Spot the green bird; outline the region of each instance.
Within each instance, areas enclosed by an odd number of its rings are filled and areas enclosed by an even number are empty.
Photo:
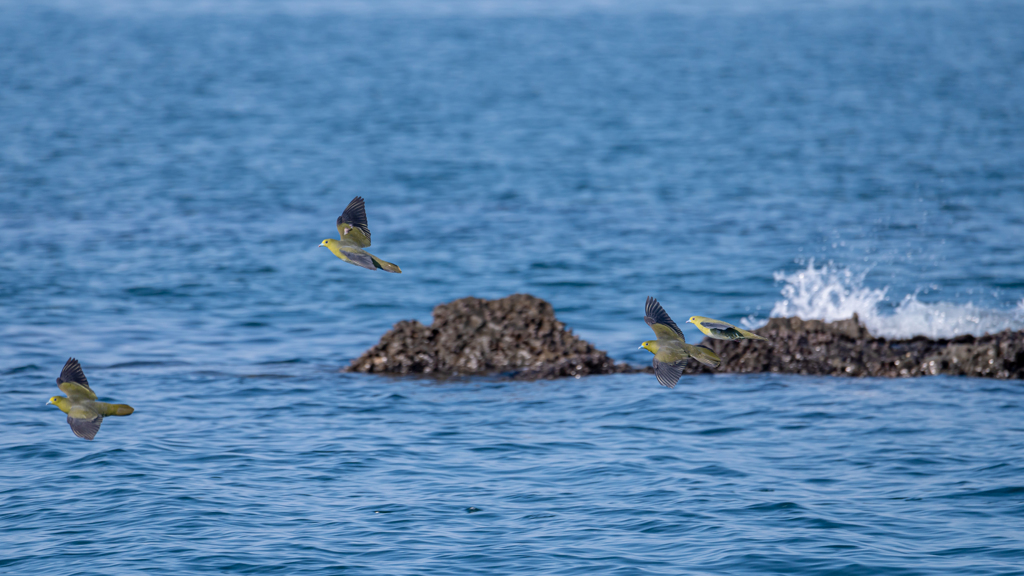
[[[760,340],[768,340],[766,338],[722,321],[700,316],[691,316],[687,322],[695,325],[701,332],[710,337],[715,339],[730,340],[747,339]]]
[[[96,401],[97,397],[90,387],[79,362],[74,358],[70,358],[66,363],[57,381],[59,387],[68,397],[52,396],[46,404],[54,404],[67,415],[67,421],[76,436],[93,441],[105,416],[127,416],[133,413],[134,409],[126,404],[112,404]]]
[[[346,262],[372,270],[380,269],[394,273],[401,273],[401,269],[397,265],[382,260],[362,249],[371,245],[370,232],[367,221],[363,197],[356,196],[349,204],[342,214],[337,220],[336,225],[340,235],[340,240],[324,239],[319,246],[328,248],[336,256]]]
[[[640,347],[654,354],[653,365],[658,382],[662,385],[671,388],[675,386],[690,358],[694,359],[703,364],[716,368],[721,365],[721,360],[713,350],[704,346],[687,344],[684,335],[656,299],[648,296],[645,306],[645,321],[653,330],[658,340],[643,342]]]

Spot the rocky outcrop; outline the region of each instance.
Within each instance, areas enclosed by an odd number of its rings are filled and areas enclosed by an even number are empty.
[[[575,335],[556,319],[552,306],[544,300],[525,294],[516,294],[502,299],[490,300],[468,297],[434,307],[432,325],[426,326],[415,320],[400,321],[380,341],[352,363],[345,371],[400,375],[500,375],[505,377],[529,379],[566,377],[639,371],[627,364],[617,364],[602,351]]]
[[[345,371],[399,375],[497,375],[510,378],[533,379],[649,371],[651,366],[637,367],[615,363],[607,354],[575,335],[556,319],[550,303],[526,294],[517,294],[492,301],[469,297],[435,307],[433,324],[426,326],[414,320],[400,321],[375,345],[348,366]],[[1024,332],[1009,331],[978,337],[968,335],[935,341],[921,336],[907,340],[889,340],[872,336],[855,315],[852,319],[830,322],[792,318],[774,318],[755,332],[769,339],[730,341],[704,339],[702,344],[711,348],[723,359],[717,370],[690,361],[686,373],[732,372],[737,373],[779,372],[811,375],[901,377],[943,374],[1006,379],[1024,379]],[[649,338],[648,329],[638,322],[638,340]]]
[[[889,340],[873,337],[855,316],[850,319],[828,323],[816,320],[803,320],[799,318],[772,318],[766,326],[754,331],[768,338],[767,342],[750,340],[732,341],[704,339],[703,344],[715,350],[723,360],[719,369],[712,370],[693,362],[686,368],[688,373],[713,372],[777,372],[815,375],[905,377],[941,374],[1008,379],[1024,379],[1024,332],[1005,331],[979,337],[965,335],[950,339],[932,340],[922,336],[907,340]]]

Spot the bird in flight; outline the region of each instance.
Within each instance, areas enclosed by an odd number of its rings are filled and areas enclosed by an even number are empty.
[[[695,325],[701,332],[710,337],[715,339],[730,340],[746,339],[761,340],[768,340],[766,338],[751,332],[722,321],[700,316],[691,316],[687,322]]]
[[[643,342],[640,347],[654,354],[653,365],[658,382],[662,385],[671,388],[675,386],[688,362],[692,358],[703,364],[716,368],[721,364],[721,360],[715,352],[704,346],[687,344],[681,331],[656,299],[648,296],[645,306],[645,322],[654,330],[657,340]]]
[[[336,225],[340,235],[340,240],[330,239],[323,240],[319,247],[328,247],[331,252],[340,259],[346,262],[372,270],[380,269],[394,273],[401,273],[401,269],[396,265],[378,258],[363,249],[370,246],[371,242],[363,197],[357,196],[349,204],[342,214],[337,220]]]
[[[91,388],[78,361],[71,357],[66,363],[57,381],[59,387],[68,397],[52,396],[46,404],[54,404],[67,415],[67,421],[76,436],[93,441],[105,416],[127,416],[135,412],[131,406],[124,404],[111,404],[97,401],[97,397]]]

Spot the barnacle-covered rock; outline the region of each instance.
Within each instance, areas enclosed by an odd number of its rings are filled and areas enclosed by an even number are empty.
[[[548,302],[527,294],[515,294],[505,298],[490,300],[469,297],[436,306],[433,312],[433,323],[428,327],[415,320],[399,321],[378,343],[353,362],[345,371],[401,375],[407,374],[447,376],[464,375],[496,375],[527,379],[567,377],[639,371],[625,364],[617,364],[602,351],[577,336],[556,319],[553,308]]]
[[[713,349],[723,360],[720,368],[713,371],[692,361],[687,368],[688,373],[711,372],[772,372],[816,375],[902,377],[942,374],[1005,379],[1024,379],[1024,332],[1008,330],[978,337],[965,335],[950,339],[934,340],[921,336],[905,340],[891,340],[873,337],[854,314],[853,318],[829,323],[817,320],[803,320],[797,317],[769,319],[768,325],[754,331],[767,338],[768,342],[748,340],[730,341],[704,339],[703,344]]]

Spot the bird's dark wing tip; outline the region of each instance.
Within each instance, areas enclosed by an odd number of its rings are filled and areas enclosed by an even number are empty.
[[[339,226],[344,223],[349,224],[360,229],[368,239],[370,237],[364,199],[360,196],[356,196],[348,205],[341,216],[340,215],[335,225]]]
[[[645,305],[645,322],[652,327],[656,324],[662,324],[669,327],[680,336],[684,336],[681,330],[675,323],[663,308],[657,300],[652,297],[648,296]]]
[[[365,226],[367,222],[364,199],[357,195],[349,204],[339,218],[339,222],[349,223],[355,226]]]
[[[61,372],[60,376],[57,380],[57,384],[64,382],[75,382],[91,390],[91,388],[77,359],[72,357],[68,359]]]
[[[656,378],[660,384],[668,388],[674,388],[682,374],[683,370],[687,364],[687,360],[683,360],[674,364],[664,363],[654,359],[653,362]]]
[[[69,414],[67,421],[75,435],[88,440],[93,440],[99,429],[103,419],[102,414],[90,420],[73,418]]]

